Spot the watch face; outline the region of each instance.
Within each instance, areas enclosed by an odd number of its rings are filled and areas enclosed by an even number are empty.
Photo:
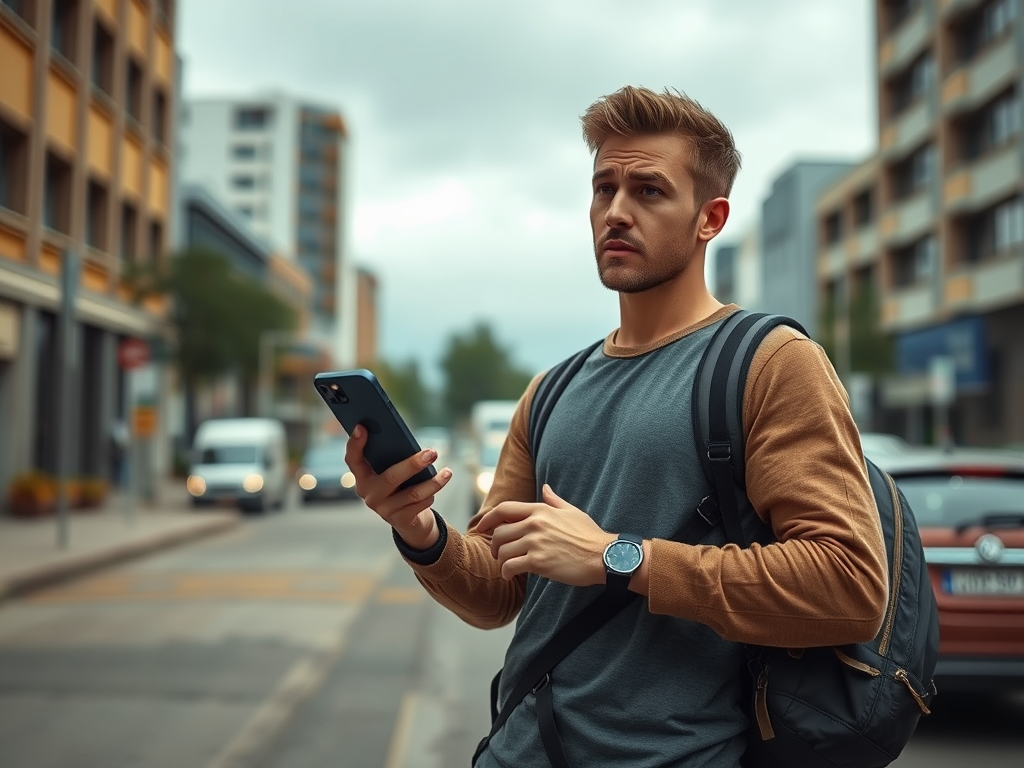
[[[619,573],[630,573],[635,570],[642,560],[642,551],[638,545],[629,541],[617,540],[608,547],[605,554],[605,562],[608,568]]]

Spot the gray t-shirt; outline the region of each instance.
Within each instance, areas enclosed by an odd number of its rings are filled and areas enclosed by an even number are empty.
[[[636,600],[597,633],[586,640],[557,666],[551,676],[554,713],[565,753],[573,768],[670,768],[736,768],[742,755],[747,721],[739,703],[744,654],[742,646],[724,640],[706,626],[678,618],[650,614],[646,600]],[[691,421],[691,385],[701,357],[717,323],[646,354],[629,358],[608,358],[600,348],[593,353],[559,399],[546,426],[535,467],[538,483],[548,482],[559,496],[588,513],[605,531],[668,539],[679,530],[710,489],[700,467]],[[499,694],[499,705],[506,698],[528,662],[561,626],[599,594],[604,587],[576,588],[530,575],[515,634],[507,652]],[[520,703],[477,763],[477,768],[547,766],[536,717],[533,693]],[[724,544],[724,533],[718,527],[704,543]]]

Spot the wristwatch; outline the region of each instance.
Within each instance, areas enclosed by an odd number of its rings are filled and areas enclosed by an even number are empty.
[[[642,538],[635,534],[621,533],[618,538],[606,547],[603,554],[603,561],[606,568],[606,591],[610,594],[617,596],[625,594],[628,590],[628,585],[633,574],[641,564],[643,559]]]

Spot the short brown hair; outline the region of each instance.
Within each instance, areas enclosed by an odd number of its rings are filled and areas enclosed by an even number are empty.
[[[678,91],[667,89],[661,94],[645,88],[626,86],[592,104],[581,118],[584,137],[590,151],[595,153],[610,135],[630,136],[672,133],[687,139],[692,147],[693,157],[691,172],[694,178],[696,200],[699,205],[715,197],[728,197],[740,166],[741,158],[730,131],[719,119],[693,99]]]

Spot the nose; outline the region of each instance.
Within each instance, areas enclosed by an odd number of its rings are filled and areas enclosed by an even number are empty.
[[[613,197],[605,213],[605,223],[609,228],[618,229],[627,229],[631,227],[634,222],[628,208],[627,202],[625,193],[620,188]]]

